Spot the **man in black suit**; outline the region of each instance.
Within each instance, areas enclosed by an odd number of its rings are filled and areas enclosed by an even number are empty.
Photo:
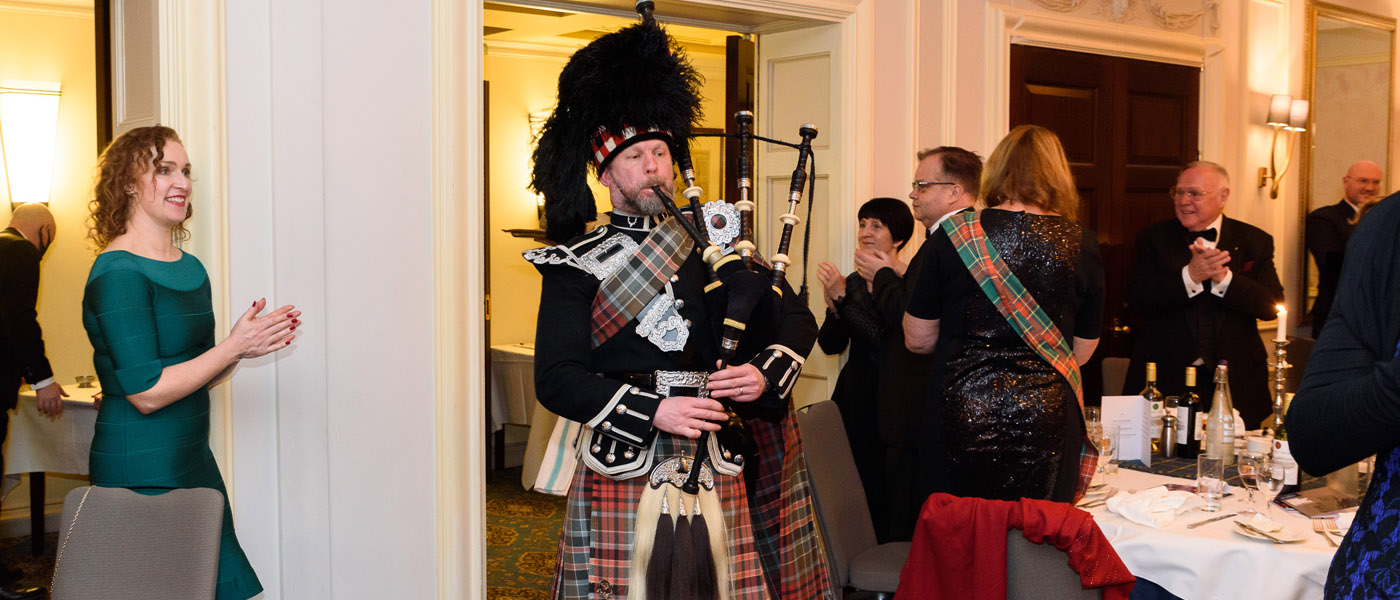
[[[1313,338],[1318,338],[1329,314],[1337,289],[1346,246],[1354,227],[1353,221],[1362,208],[1378,200],[1383,175],[1380,167],[1372,161],[1361,161],[1351,165],[1343,179],[1344,198],[1336,204],[1317,209],[1309,214],[1306,221],[1305,237],[1307,249],[1316,263],[1318,276],[1317,296],[1311,308]]]
[[[1154,224],[1138,234],[1136,258],[1127,290],[1127,300],[1136,317],[1137,333],[1123,394],[1134,394],[1144,386],[1146,362],[1157,362],[1159,389],[1171,396],[1184,389],[1184,367],[1197,364],[1205,374],[1199,388],[1208,395],[1216,363],[1228,360],[1232,402],[1245,421],[1246,428],[1255,428],[1272,412],[1267,355],[1255,321],[1276,319],[1275,304],[1282,301],[1283,291],[1273,264],[1273,237],[1258,228],[1222,215],[1230,193],[1228,173],[1218,164],[1202,161],[1190,163],[1179,175],[1171,193],[1177,218]]]
[[[903,274],[898,273],[892,261],[864,264],[858,259],[857,270],[875,270],[872,286],[876,305],[889,332],[882,347],[876,402],[878,432],[887,449],[885,467],[890,507],[871,507],[871,511],[888,510],[890,532],[881,532],[882,541],[910,541],[925,495],[915,488],[917,449],[933,355],[919,355],[908,351],[904,344],[902,319],[923,258],[922,250],[913,257]],[[982,162],[976,154],[961,148],[944,146],[920,151],[910,195],[915,219],[930,233],[950,215],[973,206],[979,193]]]
[[[24,204],[15,209],[8,228],[0,232],[0,410],[0,445],[7,434],[9,411],[15,409],[20,381],[28,382],[38,398],[40,412],[54,417],[62,411],[62,397],[68,395],[54,379],[45,352],[36,310],[41,258],[53,241],[56,228],[51,212],[43,204]],[[41,588],[18,588],[13,585],[19,574],[0,569],[0,600],[42,598],[45,591]]]

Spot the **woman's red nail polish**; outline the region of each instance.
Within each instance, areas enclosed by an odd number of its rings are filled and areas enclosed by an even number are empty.
[[[284,345],[291,345],[289,344],[293,341],[289,339],[289,340],[286,341]]]

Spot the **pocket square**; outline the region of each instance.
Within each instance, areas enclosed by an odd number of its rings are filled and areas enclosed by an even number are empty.
[[[1250,271],[1253,267],[1255,263],[1251,260],[1252,261],[1246,261],[1243,266],[1240,272],[1246,272]]]

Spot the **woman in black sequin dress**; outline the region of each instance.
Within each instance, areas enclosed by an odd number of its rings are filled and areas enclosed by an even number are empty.
[[[875,402],[880,350],[887,323],[897,322],[898,315],[880,315],[872,294],[872,283],[879,264],[892,263],[898,275],[902,275],[907,265],[899,261],[898,253],[912,236],[914,222],[911,210],[905,202],[892,198],[875,198],[862,205],[858,212],[859,225],[855,255],[856,270],[843,278],[835,264],[824,261],[818,264],[817,277],[821,281],[827,307],[826,316],[818,334],[818,342],[823,352],[830,355],[838,355],[850,348],[850,353],[839,375],[833,397],[838,406],[880,541],[889,541],[886,485],[883,477],[885,448],[878,434]]]
[[[946,233],[939,229],[924,247],[924,264],[904,319],[906,343],[914,352],[934,352],[935,364],[923,427],[920,489],[926,493],[943,492],[964,496],[1012,500],[1024,497],[1070,502],[1075,492],[1083,431],[1082,407],[1066,379],[1023,340],[977,285]],[[1054,133],[1037,126],[1018,126],[1005,137],[988,159],[983,182],[981,223],[988,240],[1069,343],[1078,364],[1088,361],[1098,343],[1103,302],[1103,271],[1095,233],[1075,223],[1079,201],[1063,150]]]

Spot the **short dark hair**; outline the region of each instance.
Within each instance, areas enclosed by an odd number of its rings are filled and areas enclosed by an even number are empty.
[[[858,211],[858,219],[872,218],[881,221],[890,232],[897,250],[902,249],[912,235],[914,222],[911,210],[905,202],[894,198],[884,197],[876,197],[863,204]]]
[[[976,153],[959,147],[945,146],[922,150],[917,153],[917,158],[921,160],[935,155],[940,160],[940,168],[945,176],[961,186],[966,192],[975,197],[980,196],[980,188],[982,168],[982,160]]]

